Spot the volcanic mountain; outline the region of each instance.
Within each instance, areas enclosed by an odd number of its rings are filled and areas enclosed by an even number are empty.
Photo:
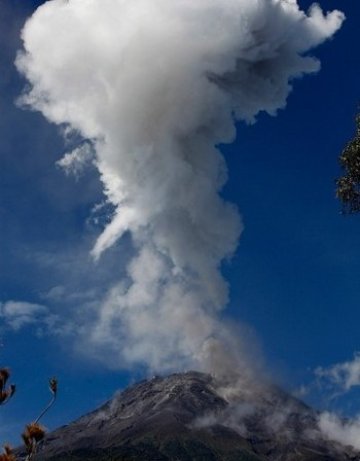
[[[326,439],[321,434],[317,426],[318,414],[303,403],[274,386],[242,386],[241,391],[236,385],[230,386],[229,382],[220,381],[208,375],[197,372],[187,372],[143,381],[118,394],[103,406],[68,425],[49,433],[39,450],[36,459],[40,461],[75,461],[79,460],[108,461],[315,461],[337,461],[360,460],[360,454],[351,449]]]

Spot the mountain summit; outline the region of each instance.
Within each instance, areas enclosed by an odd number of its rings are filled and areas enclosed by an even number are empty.
[[[347,461],[360,459],[353,450],[326,439],[320,433],[317,423],[318,414],[298,400],[273,386],[254,388],[242,388],[217,380],[209,375],[197,372],[189,372],[170,375],[164,378],[156,377],[139,383],[118,394],[103,406],[72,423],[48,434],[37,456],[38,461],[75,461],[79,460],[110,461],[319,461]]]

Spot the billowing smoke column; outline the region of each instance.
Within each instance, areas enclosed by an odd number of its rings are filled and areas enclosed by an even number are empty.
[[[112,220],[99,237],[92,251],[95,260],[127,232],[132,233],[134,256],[128,267],[128,276],[116,284],[99,307],[98,317],[87,338],[117,360],[118,365],[145,364],[154,370],[190,366],[223,371],[240,363],[243,359],[238,340],[219,319],[219,311],[227,304],[228,288],[220,272],[222,261],[235,251],[242,227],[236,207],[224,201],[218,194],[227,179],[226,165],[216,145],[234,140],[236,119],[252,122],[261,110],[275,116],[277,110],[285,106],[293,78],[319,70],[319,61],[303,54],[333,35],[342,23],[343,15],[337,11],[324,15],[317,5],[307,15],[299,10],[296,0],[51,0],[40,7],[28,21],[23,31],[24,51],[17,57],[17,67],[31,83],[21,103],[42,112],[49,121],[66,125],[92,144],[105,196],[115,209]],[[87,143],[62,160],[67,167],[90,156]]]

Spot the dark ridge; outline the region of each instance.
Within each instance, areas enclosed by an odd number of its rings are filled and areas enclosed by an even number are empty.
[[[48,434],[35,458],[39,461],[75,461],[82,460],[105,461],[305,461],[350,461],[360,460],[359,454],[353,450],[324,438],[317,427],[317,413],[306,405],[279,389],[271,386],[256,388],[251,394],[247,388],[244,392],[238,391],[229,399],[223,391],[224,384],[209,375],[196,372],[174,374],[164,378],[156,377],[130,387],[96,410]]]

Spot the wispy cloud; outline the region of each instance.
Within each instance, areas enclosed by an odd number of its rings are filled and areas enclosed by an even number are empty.
[[[65,153],[63,157],[55,163],[63,169],[67,175],[71,174],[78,178],[87,166],[94,158],[94,154],[92,146],[88,143],[84,143],[74,149],[70,152]]]
[[[320,380],[328,383],[332,386],[339,392],[347,392],[352,388],[360,385],[360,352],[355,352],[352,360],[347,361],[335,364],[329,367],[320,367],[316,368],[315,373],[316,377]]]
[[[10,300],[0,304],[0,316],[8,327],[16,331],[28,326],[41,323],[48,323],[51,317],[49,310],[46,306],[40,304],[36,304],[24,301],[18,301]]]

